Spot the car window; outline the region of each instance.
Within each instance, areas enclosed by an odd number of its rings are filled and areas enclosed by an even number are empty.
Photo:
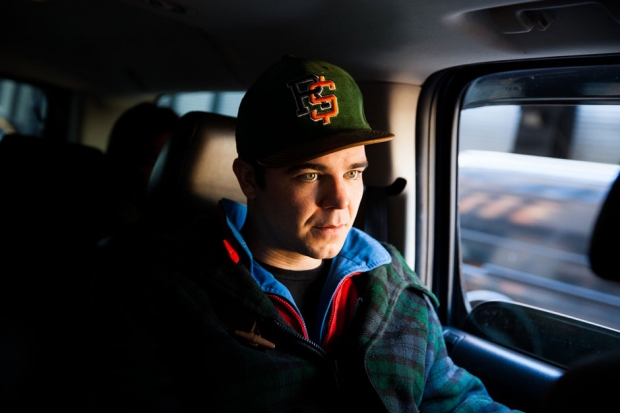
[[[167,94],[160,97],[157,102],[158,106],[170,107],[181,116],[191,111],[202,111],[220,114],[233,117],[237,117],[238,107],[245,92],[238,92],[234,91],[228,92],[195,92],[171,94]]]
[[[620,284],[600,278],[592,272],[588,258],[590,238],[597,215],[608,191],[620,172],[620,106],[612,73],[618,68],[569,68],[562,71],[507,73],[480,78],[470,86],[465,96],[459,122],[458,187],[458,208],[463,276],[467,297],[472,307],[488,301],[501,300],[524,304],[620,331]]]
[[[43,91],[37,87],[26,83],[19,82],[9,79],[0,78],[0,137],[10,133],[18,133],[26,135],[40,136],[42,134],[47,116],[47,99]]]

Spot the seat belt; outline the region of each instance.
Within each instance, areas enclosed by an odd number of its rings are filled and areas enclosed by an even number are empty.
[[[379,241],[388,242],[388,237],[389,233],[388,229],[389,223],[388,202],[388,198],[399,194],[403,191],[407,183],[405,179],[399,177],[391,184],[387,186],[366,186],[365,189],[360,210],[360,214],[356,220],[358,224],[356,226]]]

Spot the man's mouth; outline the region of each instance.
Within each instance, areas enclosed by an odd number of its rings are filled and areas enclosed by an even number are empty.
[[[343,229],[347,227],[346,226],[345,224],[325,224],[321,225],[315,225],[314,228],[321,231],[338,231]]]

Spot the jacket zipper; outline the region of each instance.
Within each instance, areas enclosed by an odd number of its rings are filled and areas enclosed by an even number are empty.
[[[296,321],[300,327],[303,333],[303,338],[307,340],[309,339],[309,337],[305,323],[305,322],[301,316],[290,303],[286,300],[275,294],[268,293],[267,296],[274,301],[276,301],[285,307],[288,315],[294,315]],[[294,326],[290,326],[295,332],[299,334],[295,329]],[[287,318],[284,314],[280,314],[286,319]]]
[[[331,331],[334,327],[334,323],[337,317],[340,324],[345,325],[351,322],[358,302],[358,298],[357,291],[352,281],[352,277],[361,273],[354,272],[343,278],[339,283],[334,292],[332,300],[330,304],[327,325],[326,323],[325,335],[321,343],[323,348],[329,351],[330,340],[339,337],[339,333],[343,332],[342,330],[338,331]],[[346,292],[343,292],[345,283],[349,283]],[[350,308],[351,303],[354,303],[352,312]],[[347,294],[343,298],[342,294]]]
[[[318,352],[325,358],[327,357],[327,352],[319,345],[313,341],[305,337],[296,331],[288,324],[284,324],[277,320],[273,320],[274,324],[281,330],[286,333],[291,335],[309,345]]]
[[[302,328],[303,334],[301,334],[292,326],[287,323],[284,324],[277,320],[273,320],[277,327],[301,340],[302,340],[318,351],[322,356],[326,357],[327,353],[320,345],[310,339],[303,319],[291,304],[287,301],[279,296],[274,294],[266,294],[272,299],[283,305],[287,309],[290,314],[294,315],[296,320]]]
[[[344,282],[349,276],[342,279],[336,289],[333,295],[335,299],[330,303],[329,310],[329,314],[327,324],[325,329],[326,333],[321,343],[323,348],[326,348],[327,343],[330,337],[329,333],[335,317],[336,311],[336,297],[338,297],[338,294],[341,289]]]

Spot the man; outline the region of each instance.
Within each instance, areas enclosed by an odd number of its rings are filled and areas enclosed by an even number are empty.
[[[352,226],[364,191],[362,176],[368,164],[364,146],[393,139],[393,134],[372,130],[365,118],[360,90],[348,73],[329,63],[286,56],[262,74],[246,94],[238,111],[237,156],[232,168],[247,199],[247,206],[225,199],[219,204],[219,223],[198,224],[174,239],[171,245],[152,255],[159,257],[154,276],[139,277],[136,289],[124,281],[124,297],[115,300],[114,310],[124,322],[105,320],[117,330],[125,325],[125,332],[107,337],[104,364],[109,373],[100,385],[101,404],[114,409],[149,411],[155,406],[166,411],[320,412],[352,410],[402,412],[506,412],[510,409],[493,401],[477,378],[454,365],[448,356],[435,309],[437,302],[393,246],[382,244]]]

